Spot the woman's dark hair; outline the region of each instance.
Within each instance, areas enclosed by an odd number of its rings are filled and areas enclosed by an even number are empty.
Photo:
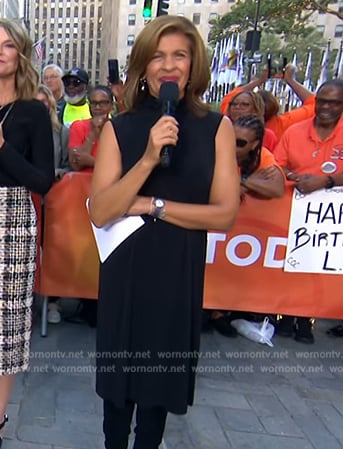
[[[251,130],[255,132],[255,138],[258,142],[257,146],[249,152],[247,157],[240,166],[242,176],[247,176],[251,175],[255,171],[256,171],[260,163],[261,157],[261,153],[262,145],[264,134],[264,125],[261,119],[257,115],[253,114],[249,114],[239,117],[235,122],[233,126],[239,128],[243,128]]]
[[[113,96],[113,94],[109,87],[108,87],[104,85],[97,85],[91,88],[90,89],[88,93],[88,97],[89,99],[93,92],[101,91],[104,92],[108,97],[111,102],[113,102],[114,101]]]
[[[275,116],[277,116],[279,112],[279,103],[277,99],[271,92],[264,90],[260,90],[256,93],[261,96],[263,101],[264,101],[264,117],[265,123],[269,120]]]

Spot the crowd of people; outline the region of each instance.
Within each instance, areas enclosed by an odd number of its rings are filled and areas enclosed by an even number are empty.
[[[81,313],[68,319],[73,322],[86,321],[97,329],[97,350],[99,354],[124,354],[115,360],[117,370],[111,370],[114,360],[106,356],[97,358],[97,391],[103,400],[105,449],[127,449],[133,410],[137,407],[134,449],[158,449],[162,439],[168,412],[184,414],[193,401],[196,363],[203,317],[202,305],[207,229],[228,231],[233,225],[238,209],[248,195],[263,199],[282,197],[287,183],[303,194],[343,184],[343,80],[328,80],[313,94],[296,80],[294,67],[288,64],[283,78],[304,103],[300,108],[280,114],[276,97],[261,88],[268,78],[265,70],[260,78],[235,89],[225,96],[218,113],[202,101],[210,76],[206,49],[196,27],[184,17],[162,16],[150,22],[136,39],[130,58],[125,83],[91,86],[87,71],[79,66],[65,72],[56,63],[43,67],[41,82],[31,62],[32,43],[22,27],[0,18],[0,86],[0,170],[1,282],[5,286],[0,308],[0,436],[8,419],[6,410],[15,374],[28,368],[32,302],[37,231],[36,216],[31,197],[32,192],[43,196],[70,171],[91,172],[90,217],[97,227],[107,226],[117,218],[142,216],[144,225],[131,234],[100,266],[99,301],[81,300]],[[311,317],[281,316],[277,324],[277,333],[303,343],[314,343]],[[235,313],[219,310],[206,311],[207,323],[226,337],[237,336],[230,323]],[[163,115],[159,96],[161,85],[168,82],[176,84],[178,94],[171,115]],[[61,320],[59,297],[49,297],[48,322],[58,324]],[[166,167],[160,165],[161,148],[173,148],[170,164]],[[195,356],[172,358],[172,362],[158,358],[161,351]],[[135,369],[146,365],[166,368],[146,375]],[[327,331],[332,336],[343,336],[343,323]],[[6,238],[14,233],[25,233],[26,239]],[[132,358],[133,353],[143,356]]]

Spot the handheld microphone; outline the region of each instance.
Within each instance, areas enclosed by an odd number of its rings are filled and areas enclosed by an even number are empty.
[[[174,115],[179,96],[179,90],[178,85],[174,82],[165,82],[160,86],[159,98],[162,104],[163,113],[167,115]],[[162,148],[160,155],[160,163],[163,168],[169,167],[171,161],[171,157],[174,146],[172,145],[167,145]]]

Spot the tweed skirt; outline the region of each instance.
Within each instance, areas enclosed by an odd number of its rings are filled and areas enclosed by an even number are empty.
[[[37,219],[30,192],[25,187],[0,187],[0,375],[8,375],[27,370],[29,362],[32,313],[33,290],[36,265]]]

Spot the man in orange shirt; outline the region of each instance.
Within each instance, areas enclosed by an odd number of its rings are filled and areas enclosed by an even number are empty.
[[[315,117],[296,124],[290,127],[284,134],[276,148],[274,154],[277,161],[283,168],[286,176],[300,192],[309,193],[324,188],[329,189],[336,185],[343,185],[343,80],[334,79],[326,82],[318,90],[315,103]],[[309,319],[297,316],[295,340],[306,343],[313,343],[314,339]],[[281,319],[278,334],[292,337],[294,317],[286,316]]]
[[[284,134],[276,148],[274,155],[277,161],[284,169],[287,179],[294,182],[294,186],[299,190],[305,193],[309,193],[321,189],[343,184],[343,80],[335,79],[324,83],[317,92],[315,104],[315,117],[300,122],[290,127]]]

